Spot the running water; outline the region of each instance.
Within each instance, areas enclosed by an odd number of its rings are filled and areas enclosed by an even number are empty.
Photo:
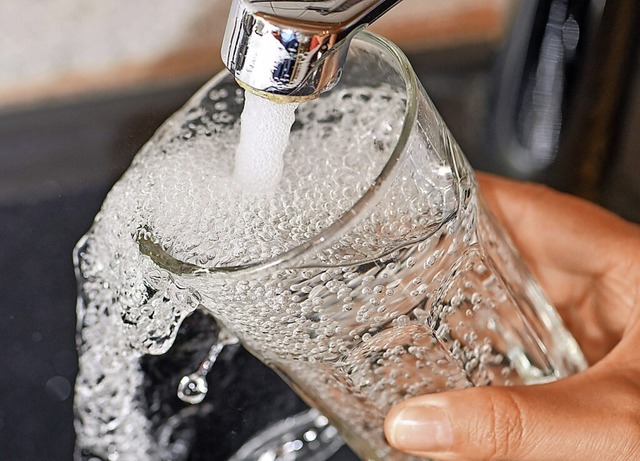
[[[283,176],[284,158],[284,153],[288,144],[291,127],[295,120],[295,112],[298,103],[275,103],[246,91],[245,96],[245,104],[241,118],[241,127],[240,138],[235,156],[234,180],[241,186],[255,192],[267,192],[274,189],[280,182]]]

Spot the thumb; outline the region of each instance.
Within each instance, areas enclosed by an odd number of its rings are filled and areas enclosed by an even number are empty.
[[[640,423],[637,412],[639,402],[638,381],[632,382],[625,376],[599,375],[590,371],[554,383],[534,386],[473,388],[417,397],[401,403],[391,410],[385,421],[385,430],[389,443],[395,448],[415,455],[444,461],[453,460],[501,460],[524,461],[606,459],[640,459]]]

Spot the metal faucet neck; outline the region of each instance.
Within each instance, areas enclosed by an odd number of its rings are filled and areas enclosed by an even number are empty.
[[[401,0],[335,0],[321,1],[299,0],[295,1],[233,0],[222,48],[222,59],[226,66],[235,76],[242,86],[270,99],[288,101],[310,99],[333,87],[339,80],[350,40],[356,32],[365,27]]]

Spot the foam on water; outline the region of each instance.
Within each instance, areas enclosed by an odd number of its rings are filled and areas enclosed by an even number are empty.
[[[283,156],[289,141],[289,135],[291,127],[295,120],[295,112],[298,103],[275,103],[246,91],[244,108],[241,118],[241,126],[240,137],[235,158],[234,178],[240,186],[256,192],[265,192],[273,189],[280,183],[283,173],[284,162]]]
[[[293,107],[282,107],[256,97],[247,106],[251,111],[268,106],[267,113],[280,112],[282,126],[273,134],[255,133],[241,138],[239,124],[209,136],[193,136],[188,139],[175,139],[164,145],[150,148],[136,159],[137,169],[128,173],[111,195],[122,195],[110,199],[107,206],[115,211],[125,206],[123,202],[137,202],[140,211],[133,216],[122,217],[133,227],[146,229],[174,256],[182,261],[208,267],[223,267],[263,262],[308,241],[349,210],[370,186],[385,164],[398,136],[399,128],[388,121],[390,112],[399,120],[404,110],[404,103],[391,93],[362,90],[339,93],[329,100],[312,101],[301,105],[284,154],[279,151],[284,146]],[[277,157],[282,158],[284,174],[270,193],[256,194],[257,182],[275,185],[275,171],[262,166]],[[255,152],[241,145],[236,149],[239,137],[241,143],[259,139]],[[279,141],[278,148],[265,148],[265,139]],[[243,119],[243,123],[262,117],[258,111]],[[258,127],[251,125],[252,130],[277,123],[273,120]],[[237,181],[252,186],[238,188]]]

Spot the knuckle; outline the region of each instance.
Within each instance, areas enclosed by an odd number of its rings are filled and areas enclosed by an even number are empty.
[[[488,423],[485,429],[485,441],[489,449],[487,461],[495,461],[511,459],[521,452],[522,444],[524,433],[524,421],[522,407],[518,402],[517,398],[510,392],[496,392],[491,395],[489,402],[488,415]]]

